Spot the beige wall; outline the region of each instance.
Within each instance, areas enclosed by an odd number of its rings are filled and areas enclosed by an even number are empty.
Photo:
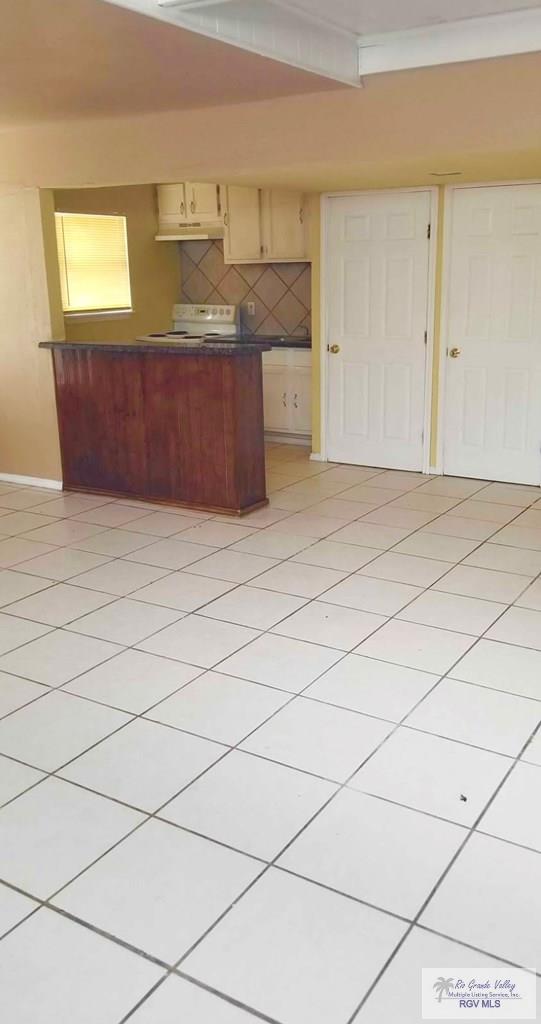
[[[180,297],[180,274],[178,248],[174,242],[160,243],[155,241],[156,227],[156,199],[154,186],[148,185],[107,188],[56,190],[54,196],[56,210],[62,212],[117,214],[126,216],[133,314],[119,318],[92,318],[88,320],[76,320],[66,317],[65,328],[67,340],[129,340],[141,334],[170,327],[172,306]]]
[[[54,290],[54,269],[50,282],[47,278],[45,248],[50,246],[50,237],[43,230],[43,224],[52,224],[52,202],[50,194],[42,197],[37,189],[3,188],[0,192],[0,379],[0,473],[60,480],[61,473],[52,369],[50,352],[38,349],[39,341],[50,339],[52,332],[52,317],[58,317],[58,309],[51,311],[49,301],[49,282]],[[61,330],[61,320],[54,325]]]
[[[538,176],[541,166],[541,107],[539,103],[541,52],[527,55],[367,76],[361,89],[346,89],[263,101],[138,116],[34,124],[0,133],[0,180],[54,188],[168,181],[202,180],[296,187],[308,192],[354,188],[391,187],[435,183],[430,172],[445,169],[460,169],[463,181]]]

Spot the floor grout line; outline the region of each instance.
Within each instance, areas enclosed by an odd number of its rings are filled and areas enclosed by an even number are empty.
[[[419,922],[422,915],[471,839],[473,835],[477,833],[477,826],[507,781],[516,765],[533,737],[541,729],[541,722],[539,722],[521,748],[518,754],[473,823],[463,841],[455,852],[422,904],[406,932],[363,997],[356,1009],[347,1022],[347,1024],[354,1024],[355,1019],[400,949],[415,926]],[[491,951],[485,950],[488,956],[492,955]],[[455,941],[460,942],[459,938],[455,936]]]
[[[283,853],[298,837],[302,832],[312,824],[313,821],[348,784],[351,779],[364,765],[370,758],[373,757],[374,755],[396,731],[400,726],[405,725],[405,727],[413,731],[417,731],[427,734],[427,730],[419,730],[412,726],[407,725],[406,720],[424,700],[426,700],[437,688],[445,678],[453,678],[450,674],[468,652],[462,654],[460,656],[447,672],[442,675],[440,673],[430,673],[429,670],[414,669],[419,672],[425,671],[428,674],[436,675],[438,677],[432,687],[412,706],[398,722],[389,722],[389,720],[365,712],[355,711],[355,709],[345,708],[342,705],[333,705],[330,702],[321,701],[306,694],[306,691],[320,678],[323,676],[330,670],[327,668],[313,679],[310,680],[310,682],[302,690],[300,690],[299,692],[284,691],[281,688],[258,682],[256,680],[245,680],[253,684],[253,685],[266,686],[269,689],[276,689],[277,691],[285,694],[289,697],[280,708],[277,709],[263,721],[256,726],[233,746],[227,746],[222,756],[210,766],[193,779],[192,779],[182,787],[179,793],[183,792],[186,789],[195,783],[200,777],[213,769],[212,768],[231,752],[239,748],[241,743],[244,743],[249,736],[251,736],[254,732],[257,732],[259,728],[262,728],[269,721],[277,715],[286,707],[292,703],[299,697],[329,706],[337,707],[343,710],[363,715],[363,716],[381,721],[385,721],[394,726],[386,737],[378,745],[363,761],[360,766],[359,766],[355,770],[343,783],[336,783],[336,780],[325,780],[333,782],[334,785],[337,785],[337,789],[330,796],[328,799],[315,813],[294,836],[293,836],[282,850],[270,861],[261,861],[265,866],[260,874],[258,874],[256,878],[250,884],[235,900],[232,906],[235,906],[236,904],[256,883],[269,868],[269,867],[277,867],[278,870],[283,870],[283,871],[288,871],[275,863],[276,861]],[[505,755],[505,754],[501,754],[500,752],[497,751],[488,751],[493,754],[496,754],[501,757],[504,756],[513,762],[489,800],[478,816],[470,827],[459,823],[451,822],[457,826],[466,829],[467,835],[455,855],[448,864],[447,867],[423,904],[412,923],[406,934],[391,955],[391,956],[386,963],[369,989],[363,997],[361,1004],[357,1007],[357,1009],[355,1010],[355,1017],[391,961],[413,927],[417,924],[417,920],[441,883],[475,830],[485,834],[475,828],[519,761],[536,730],[531,735],[522,748],[520,754],[513,758],[511,755]],[[114,736],[118,732],[125,728],[137,719],[143,719],[143,720],[153,721],[152,719],[146,717],[149,712],[168,700],[172,696],[194,683],[209,671],[219,671],[219,667],[222,661],[226,661],[231,655],[229,654],[209,668],[205,668],[200,666],[192,666],[198,673],[195,678],[182,684],[170,694],[160,699],[160,701],[138,714],[133,714],[128,712],[122,712],[130,715],[130,719],[119,727],[119,728],[101,739],[90,747],[80,752],[66,764],[58,768],[54,772],[50,772],[44,774],[45,777],[34,784],[35,784],[22,792],[26,793],[30,789],[43,782],[46,778],[57,777],[57,778],[62,778],[56,773],[61,772],[69,764],[83,756],[89,750],[97,746],[99,746],[101,743],[105,743],[111,736]],[[40,700],[43,696],[47,696],[47,694],[56,690],[63,691],[71,696],[99,704],[102,706],[113,709],[112,706],[98,701],[92,701],[92,698],[70,693],[71,691],[64,689],[76,680],[77,678],[81,678],[83,676],[94,668],[113,660],[119,654],[125,650],[131,650],[131,649],[137,649],[136,644],[133,644],[128,646],[122,645],[119,650],[102,662],[98,663],[98,666],[92,666],[91,669],[88,669],[64,683],[60,684],[57,686],[48,688],[46,692],[37,696],[35,700]],[[75,878],[79,877],[79,874],[83,874],[88,870],[100,859],[105,856],[110,852],[110,850],[121,844],[130,835],[144,824],[153,818],[163,821],[163,818],[159,817],[161,812],[166,806],[179,795],[178,793],[168,799],[168,800],[152,813],[142,811],[139,808],[131,808],[140,812],[147,816],[130,832],[115,844],[115,846],[111,847],[98,858],[86,867],[77,875],[75,876]],[[241,1003],[237,1003],[232,997],[220,992],[218,990],[212,990],[210,987],[195,979],[190,978],[189,974],[185,976],[192,982],[211,992],[213,991],[219,997],[230,1003],[237,1006],[261,1020],[265,1020],[271,1022],[271,1024],[280,1024],[252,1007],[248,1007]],[[190,953],[195,948],[201,943],[209,932],[215,928],[223,918],[226,916],[232,908],[229,906],[211,926],[210,928],[201,936],[196,941],[191,948],[187,952],[186,951],[173,967],[167,967],[169,973],[179,973],[182,977],[184,973],[178,970],[178,966]],[[312,641],[300,640],[302,643],[313,643],[314,646],[318,646],[318,647],[325,647],[326,649],[335,650],[340,656],[334,664],[339,664],[351,654],[355,654],[364,658],[361,649],[364,640],[357,645],[356,645],[355,650],[343,650],[319,644]],[[257,859],[252,855],[239,850],[237,848],[228,846],[227,844],[221,843],[213,838],[168,821],[168,824],[190,833],[200,836],[205,840],[218,843],[218,845],[225,846],[226,848],[234,850],[240,853],[244,856],[250,857],[253,860]],[[509,608],[514,606],[514,601],[510,605],[507,602],[496,602],[496,603],[501,603],[501,604],[506,604],[504,609],[491,625],[487,627],[486,630],[478,636],[477,635],[472,636],[472,643],[468,650],[471,651],[479,641],[485,636],[485,634]],[[180,622],[185,617],[193,614],[199,614],[210,621],[227,621],[222,619],[217,620],[205,615],[201,610],[213,601],[208,602],[192,612],[187,613],[181,612],[176,622]],[[467,495],[465,497],[458,499],[455,508],[463,502],[468,500],[476,500],[476,497],[481,491],[485,490],[491,484],[484,481],[476,492],[471,495]],[[302,606],[303,609],[315,601],[321,601],[324,595],[337,584],[333,584],[314,598],[302,599],[306,601]],[[253,577],[248,581],[242,583],[238,583],[238,584],[234,584],[227,593],[233,593],[239,586],[242,587],[243,586],[257,586],[257,575]],[[164,575],[160,579],[165,579],[176,572],[181,572],[187,571],[189,573],[190,566],[196,564],[196,561],[180,568],[180,570],[169,569],[167,571],[164,570]],[[272,633],[276,626],[280,624],[275,622],[274,625],[258,631],[258,637],[254,638],[256,640],[267,634],[280,636],[281,634]],[[332,541],[332,534],[323,538],[310,538],[310,543],[303,549],[305,551],[319,543],[321,541]],[[334,499],[339,499],[340,494],[344,492],[337,492],[336,494],[319,496],[313,505],[321,503],[328,500],[334,500]],[[380,630],[387,622],[392,621],[393,619],[398,618],[401,611],[403,611],[403,608],[400,609],[394,615],[386,617],[386,621],[383,623],[368,636],[371,637]],[[136,1007],[132,1007],[129,1012],[122,1020],[128,1020],[136,1011],[143,1002],[145,1002],[151,993],[147,993],[137,1005]],[[145,545],[145,547],[160,540],[170,540],[171,539],[182,540],[182,530],[179,534],[176,534],[174,537],[166,538],[165,537],[153,537],[149,543],[149,545]],[[71,783],[71,780],[69,780],[69,784],[74,784],[74,785],[79,785],[83,789],[110,800],[116,799],[77,783]],[[129,597],[129,595],[111,595],[111,601],[107,602],[103,607],[106,607],[115,602],[115,600],[122,600],[125,597]],[[392,548],[377,551],[374,558],[364,565],[370,564],[373,561],[380,557],[382,554],[385,554],[387,551],[392,551],[395,546],[394,544]],[[481,750],[486,750],[487,748],[478,748],[472,744],[465,744],[460,740],[453,739],[445,736],[440,737],[466,746],[472,746],[474,749],[481,749]],[[290,561],[294,556],[289,556],[275,561],[275,565],[280,565],[280,564],[285,564],[285,563],[290,563],[291,564],[298,564]],[[482,684],[476,684],[476,683],[470,683],[469,681],[463,681],[469,685],[478,685],[480,688],[492,690],[493,692],[504,692],[505,693],[510,692],[498,690],[496,687],[483,687]],[[498,524],[497,529],[491,534],[491,538],[500,532],[500,530],[503,529],[510,524],[513,520],[503,523],[502,524]],[[418,596],[420,596],[421,593],[431,592],[431,587],[419,587],[420,593],[413,598],[412,601],[407,603],[410,604],[417,599]],[[437,818],[437,820],[444,820],[447,821],[448,819],[441,819],[436,815],[431,815],[429,812],[421,811],[418,808],[408,808],[419,813],[427,814],[428,816]],[[442,577],[440,579],[452,571],[457,565],[460,565],[462,561],[449,564],[449,569],[442,574]],[[538,572],[537,577],[533,577],[533,578],[525,577],[525,591],[540,574]],[[411,531],[407,535],[409,537],[425,529],[427,525],[427,522],[415,530]],[[469,554],[463,557],[466,558],[480,547],[489,542],[487,538],[481,541]],[[335,890],[331,888],[331,891],[356,901],[356,902],[365,902],[365,901],[356,900],[356,898],[340,892],[340,890]],[[329,465],[326,470],[323,470],[318,474],[310,474],[307,479],[317,479],[321,474],[331,470]],[[388,803],[396,803],[384,797],[379,797],[377,794],[366,794],[375,799],[383,800]],[[123,555],[115,558],[110,558],[104,563],[104,566],[116,561],[123,561]],[[525,506],[525,507],[521,507],[517,517],[529,508],[538,499],[533,498],[529,506]],[[298,514],[303,514],[309,511],[310,505],[300,513],[297,512],[288,512],[288,515],[284,519]],[[358,570],[346,573],[342,579],[346,580],[356,575]],[[25,571],[23,569],[19,570],[18,567],[21,563],[16,563],[14,566],[7,567],[11,571]],[[121,945],[123,941],[105,932],[103,934],[114,941],[120,942]],[[91,930],[97,930],[99,932],[99,929],[93,929],[93,927],[87,923],[76,918],[73,918],[81,923],[85,927],[90,927]],[[501,839],[500,837],[494,837],[501,842],[509,842],[511,845],[516,845],[516,846],[522,846],[509,840]],[[303,772],[304,770],[291,765],[284,765],[292,771],[300,771]],[[351,522],[362,522],[365,516],[372,513],[365,513]],[[429,521],[432,522],[442,515],[447,515],[449,510],[436,514],[432,520]],[[252,639],[232,653],[237,653],[238,650],[244,649],[254,641]],[[262,756],[252,752],[241,751],[245,756]],[[232,542],[223,548],[219,548],[218,551],[222,550],[231,550],[233,543],[237,541]],[[389,913],[396,918],[396,915],[389,911],[384,910],[383,908],[375,907],[379,911],[384,913]],[[160,628],[150,636],[155,636],[168,627],[167,626]],[[534,648],[524,648],[523,645],[511,645],[508,646],[517,646],[518,649],[536,650]],[[176,661],[177,659],[170,659],[167,656],[152,655],[152,657],[164,657],[168,661]],[[374,481],[377,476],[380,475],[379,471],[367,479]],[[220,744],[220,741],[212,740],[210,739],[210,737],[200,737],[214,743]],[[322,883],[318,883],[315,880],[307,878],[305,880],[311,883],[321,885]],[[392,503],[396,498],[377,507],[385,507]],[[104,527],[103,530],[107,530],[107,529],[123,529],[123,526],[118,527]],[[445,628],[445,627],[440,627],[440,626],[428,626],[428,624],[421,624],[427,626],[427,628],[435,628],[435,629],[441,629],[441,628]],[[70,881],[66,883],[60,890],[57,890],[57,892],[61,892],[63,888],[69,885],[74,879],[70,879]],[[165,979],[161,979],[151,991],[154,991],[156,987],[159,987]],[[178,729],[179,732],[188,733],[190,735],[197,735],[189,732],[189,730],[183,730],[183,729]],[[51,581],[52,586],[60,582],[67,583],[67,580],[62,580],[62,581]],[[280,620],[282,622],[291,617],[296,611],[284,617],[283,620]],[[350,489],[352,486],[357,486],[356,484],[347,484],[344,490]],[[15,713],[21,709],[20,707],[11,712],[6,717],[10,717],[10,715]],[[7,803],[11,802],[21,796],[23,793],[18,794]],[[425,485],[425,481],[421,480],[417,487],[421,487]],[[460,939],[451,938],[451,941],[460,944]],[[135,951],[148,958],[152,959],[142,951]],[[471,595],[450,595],[452,597],[463,596],[463,597],[471,597]],[[484,950],[481,951],[490,956],[495,955]],[[116,802],[121,803],[123,806],[132,806],[125,804],[118,800]],[[496,957],[496,959],[500,959],[501,962],[510,962],[510,961],[501,960],[501,958]],[[69,632],[74,635],[75,631],[66,630],[66,632]],[[481,598],[473,598],[473,600],[486,600]],[[466,634],[460,634],[460,631],[451,631],[451,632],[457,632],[459,635],[466,635]],[[273,763],[277,763],[277,764],[283,764],[283,762],[273,761]],[[334,532],[338,532],[342,527],[338,527]],[[27,643],[24,644],[23,647],[32,642],[32,641],[28,641]],[[134,559],[128,559],[133,565]],[[5,883],[12,888],[17,888],[10,885],[10,883]],[[46,902],[40,902],[40,905],[46,905]],[[16,761],[18,759],[8,757],[10,760],[15,760]],[[148,563],[135,563],[140,565],[144,565],[144,564],[148,564]],[[410,491],[404,492],[405,495],[411,493]],[[129,524],[126,524],[126,529],[129,530]],[[368,612],[368,614],[379,614],[379,613]],[[51,907],[51,909],[54,909],[59,913],[58,908],[53,908]],[[262,527],[261,530],[268,529],[268,527]],[[142,589],[138,588],[130,593],[136,593],[137,589]],[[181,665],[187,664],[183,662],[178,662]],[[394,664],[397,665],[399,663],[391,662],[389,664]],[[386,524],[371,524],[371,525],[386,525]],[[62,547],[56,548],[56,550],[62,550]],[[263,570],[261,572],[261,576],[267,569]],[[406,918],[400,918],[401,920],[410,920]],[[289,871],[290,874],[296,874],[295,872]],[[501,570],[487,570],[487,571],[501,571]],[[243,625],[239,623],[234,623],[234,625]],[[115,643],[115,641],[106,641],[110,643]],[[83,575],[83,572],[74,575]],[[342,607],[334,604],[333,607]],[[429,735],[438,735],[430,732]],[[300,878],[305,878],[305,876],[299,875]],[[94,593],[99,593],[98,591],[90,591]],[[149,514],[154,514],[150,509]],[[185,529],[190,529],[191,527],[187,526]],[[426,556],[414,556],[414,557],[426,557]],[[209,579],[214,579],[215,577],[208,577]],[[279,591],[274,591],[276,593],[283,593]],[[86,635],[88,634],[75,634],[75,635]],[[521,695],[513,695],[520,698]],[[22,707],[27,707],[28,704],[23,705]],[[265,760],[273,760],[264,757]],[[54,895],[47,899],[53,899]],[[349,525],[348,523],[345,522],[343,525]],[[114,710],[119,710],[122,711],[123,710],[115,708]],[[165,725],[165,723],[159,723],[160,725]],[[284,532],[284,536],[287,536],[287,533]],[[395,543],[400,544],[401,540]],[[137,641],[138,644],[144,641]],[[304,771],[305,774],[312,774]],[[104,502],[104,504],[109,504],[109,502]],[[164,567],[154,567],[162,569]],[[379,661],[380,659],[373,659],[373,660]],[[26,678],[26,677],[16,677],[16,678]],[[525,698],[534,700],[535,698]],[[431,929],[426,929],[424,930],[431,931]],[[438,536],[438,534],[433,534],[434,536]],[[297,563],[302,565],[306,563]],[[343,570],[338,570],[339,572],[343,572]],[[179,609],[170,609],[176,611]],[[102,637],[96,638],[102,640]],[[413,666],[404,666],[410,668]],[[28,703],[34,703],[34,700]],[[408,806],[400,804],[399,806]],[[212,522],[213,519],[207,521]],[[343,606],[343,607],[351,607],[351,606]],[[362,609],[354,609],[359,611]],[[408,621],[408,620],[400,620],[400,621]],[[382,659],[382,663],[386,663]],[[349,1019],[353,1021],[353,1017]],[[413,488],[414,491],[418,488]],[[40,591],[41,594],[45,591]],[[13,927],[18,927],[18,924]],[[16,511],[16,510],[9,510],[9,511]],[[279,533],[280,531],[273,531]],[[439,536],[446,536],[446,535],[439,535]],[[46,590],[51,588],[44,588]],[[288,596],[295,596],[295,595],[288,595]],[[161,607],[168,607],[167,605]],[[323,886],[324,888],[328,888],[326,886]],[[469,947],[475,949],[476,947]],[[113,501],[111,504],[115,504]],[[26,620],[26,621],[32,621],[32,620]],[[51,631],[54,627],[51,627]],[[494,641],[494,642],[500,642],[500,641]],[[174,725],[172,728],[176,728]],[[419,927],[423,927],[421,924]],[[288,485],[289,486],[293,486],[293,485]],[[202,557],[206,557],[206,556],[202,556]],[[374,578],[378,578],[378,577],[374,577]],[[231,582],[231,581],[227,581],[227,582]],[[92,614],[92,613],[88,613],[88,614]],[[72,620],[72,621],[76,621],[76,620]],[[49,635],[49,634],[45,634],[45,635]],[[21,763],[25,763],[25,762],[21,762]]]

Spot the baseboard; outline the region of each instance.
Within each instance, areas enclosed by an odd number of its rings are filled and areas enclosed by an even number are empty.
[[[278,432],[271,432],[269,431],[264,434],[265,441],[279,444],[298,445],[306,446],[310,444],[310,435],[288,434],[282,434]]]
[[[10,483],[16,484],[23,487],[28,486],[35,486],[45,489],[62,490],[63,485],[61,480],[34,477],[15,474],[0,473],[0,481]]]
[[[324,462],[328,461],[323,455],[322,453],[316,452],[312,452],[310,455],[310,461],[313,461]]]

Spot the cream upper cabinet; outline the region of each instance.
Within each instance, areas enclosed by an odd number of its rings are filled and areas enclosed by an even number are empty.
[[[257,262],[261,260],[262,251],[260,207],[259,189],[245,187],[225,186],[224,237],[224,258],[226,263],[245,262]]]
[[[307,250],[303,206],[303,197],[301,193],[281,190],[261,190],[253,188],[227,186],[221,189],[225,197],[224,238],[224,257],[226,263],[255,262],[259,263],[307,260]]]
[[[219,187],[215,184],[191,182],[157,185],[159,220],[159,225],[168,226],[183,225],[189,223],[216,222],[220,221],[220,210]]]
[[[219,192],[219,187],[215,184],[187,182],[184,185],[185,190],[187,214],[189,220],[202,221],[212,221],[216,222],[220,217]]]
[[[235,186],[219,186],[215,184],[195,182],[157,185],[159,225],[166,229],[194,224],[217,224],[224,221],[224,258],[226,263],[259,263],[302,260],[307,259],[307,249],[302,192]]]
[[[160,224],[176,224],[185,223],[187,219],[185,183],[179,183],[177,184],[162,184],[157,187],[159,219]]]
[[[278,260],[306,259],[306,244],[302,193],[272,189],[262,191],[261,200],[263,243],[263,258]]]

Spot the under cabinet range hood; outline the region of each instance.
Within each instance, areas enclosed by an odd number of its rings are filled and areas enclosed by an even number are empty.
[[[224,237],[224,216],[222,212],[221,191],[219,184],[204,182],[183,181],[175,183],[157,184],[157,196],[158,218],[156,241],[204,240]]]
[[[214,225],[207,223],[195,224],[185,224],[169,228],[161,225],[158,232],[155,236],[155,241],[174,241],[199,240],[220,239],[224,237],[224,230],[223,223],[219,223]]]

